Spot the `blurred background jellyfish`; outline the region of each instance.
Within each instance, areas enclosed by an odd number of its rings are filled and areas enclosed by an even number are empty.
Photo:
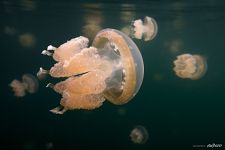
[[[174,63],[175,67],[173,69],[178,77],[183,78],[187,78],[191,79],[196,80],[202,77],[206,73],[207,69],[207,64],[205,58],[199,55],[183,54],[176,57],[178,58],[174,61]]]
[[[6,35],[11,36],[12,36],[16,35],[17,31],[18,30],[14,27],[12,26],[8,26],[8,25],[4,27],[3,31]]]
[[[184,41],[181,39],[171,39],[167,40],[163,43],[164,47],[170,51],[170,53],[174,54],[179,52],[180,50],[184,48]]]
[[[82,6],[89,10],[84,16],[84,20],[85,24],[82,28],[82,31],[83,35],[89,39],[93,40],[93,39],[97,33],[98,32],[101,30],[102,30],[102,24],[104,20],[104,17],[101,11],[100,11],[102,7],[102,5],[100,4],[96,4],[86,3],[88,4],[84,4],[84,6]]]
[[[148,139],[149,135],[147,129],[143,126],[139,125],[137,126],[131,131],[130,136],[132,142],[136,144],[142,144],[146,143],[146,142]]]
[[[29,74],[24,74],[22,77],[22,81],[17,80],[13,80],[9,85],[12,89],[14,93],[14,95],[18,97],[22,97],[26,95],[26,92],[30,93],[34,93],[38,90],[39,84],[37,80],[33,75]]]
[[[133,41],[123,33],[117,30],[111,29],[104,29],[97,34],[93,42],[91,47],[88,47],[89,40],[85,37],[81,36],[70,40],[57,48],[51,45],[46,50],[42,51],[42,54],[52,56],[57,63],[50,69],[49,74],[53,77],[59,78],[60,77],[66,77],[67,79],[56,84],[48,84],[47,87],[51,87],[58,93],[62,94],[62,98],[59,106],[50,111],[57,114],[63,114],[66,110],[81,109],[86,109],[91,110],[100,107],[106,99],[116,105],[121,105],[126,103],[132,99],[137,93],[142,83],[144,72],[144,67],[141,54]]]
[[[24,11],[32,11],[36,9],[37,7],[37,3],[33,0],[20,0],[20,4],[19,2],[20,6],[20,8]]]
[[[127,108],[124,107],[118,108],[117,112],[119,114],[117,115],[124,116],[127,114]]]
[[[130,4],[127,3],[119,5],[121,6],[120,17],[121,22],[125,23],[125,24],[129,23],[133,20],[134,20],[135,15],[136,17],[136,8],[134,4]]]
[[[147,41],[152,40],[156,36],[158,31],[158,27],[156,21],[152,18],[147,16],[144,18],[144,22],[140,19],[134,21],[132,25],[133,26],[132,31],[133,29],[133,34],[136,39],[142,39],[143,37],[144,41]]]
[[[120,30],[123,32],[127,35],[134,38],[139,39],[144,39],[144,41],[149,41],[153,39],[154,39],[157,34],[158,30],[158,27],[156,22],[155,19],[152,18],[148,16],[146,16],[143,21],[140,19],[136,20],[131,23],[131,26],[126,26]]]
[[[48,150],[54,149],[54,145],[53,142],[48,142],[47,144],[46,142],[45,149]]]
[[[36,44],[36,40],[37,42],[36,37],[33,33],[27,32],[28,33],[24,33],[18,36],[18,39],[21,46],[27,48],[31,48],[35,46]]]

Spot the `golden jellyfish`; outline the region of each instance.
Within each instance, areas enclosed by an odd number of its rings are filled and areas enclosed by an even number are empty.
[[[101,10],[102,9],[102,5],[100,4],[86,4],[84,5],[85,9],[90,9],[90,12],[84,15],[84,20],[85,24],[82,28],[82,31],[83,35],[89,39],[93,40],[93,39],[97,33],[101,30],[102,30],[102,25],[104,21],[104,16],[102,12],[100,11],[94,11],[97,9]]]
[[[132,29],[133,31],[133,36],[137,39],[142,39],[143,37],[144,41],[148,41],[154,39],[157,34],[158,30],[158,26],[155,20],[156,19],[154,19],[150,17],[146,16],[144,19],[144,23],[141,19],[136,20],[132,23],[133,27]]]
[[[183,54],[176,57],[178,58],[174,61],[174,63],[175,67],[173,69],[178,77],[183,78],[187,78],[191,79],[196,80],[202,77],[206,73],[207,69],[207,64],[205,58],[199,55]]]
[[[137,126],[131,131],[130,136],[132,142],[136,144],[142,144],[146,143],[146,142],[148,139],[149,135],[147,129],[143,126],[139,125]]]
[[[127,35],[133,38],[140,39],[144,39],[144,41],[149,41],[154,39],[157,34],[158,30],[158,26],[156,22],[153,18],[147,16],[144,18],[144,22],[140,19],[136,20],[131,23],[131,26],[128,26],[128,25],[122,28],[121,31],[125,33]]]
[[[133,41],[123,33],[114,29],[104,29],[97,33],[92,44],[92,46],[88,47],[89,40],[85,37],[82,36],[72,39],[61,45],[57,48],[51,45],[46,50],[42,51],[42,54],[50,56],[57,62],[49,71],[50,76],[57,78],[63,77],[67,79],[56,84],[48,84],[47,87],[51,87],[57,92],[61,94],[62,98],[59,106],[49,111],[58,114],[63,114],[66,110],[83,109],[91,110],[100,107],[106,99],[107,100],[116,105],[121,105],[130,101],[138,92],[142,83],[144,72],[143,60],[140,51]]]
[[[14,95],[18,97],[22,97],[26,95],[26,92],[30,93],[34,93],[38,90],[39,84],[37,80],[33,75],[29,74],[24,74],[22,77],[22,81],[17,80],[13,80],[9,85],[12,89],[14,93]]]
[[[21,46],[25,48],[31,48],[35,46],[37,42],[36,36],[34,34],[27,32],[28,33],[24,33],[20,35],[19,35],[18,39]]]

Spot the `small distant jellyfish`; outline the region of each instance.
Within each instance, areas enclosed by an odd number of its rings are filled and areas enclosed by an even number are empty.
[[[142,144],[146,143],[146,140],[147,142],[149,136],[148,133],[147,129],[144,127],[140,125],[137,126],[131,131],[130,136],[132,142],[136,144]]]
[[[47,142],[45,146],[46,150],[50,150],[54,148],[53,142],[48,142],[48,144]]]
[[[20,0],[20,8],[24,11],[32,11],[36,9],[37,8],[37,4],[35,0]]]
[[[84,4],[85,9],[93,9],[91,12],[92,13],[88,13],[84,15],[84,20],[85,24],[82,28],[82,32],[84,36],[88,38],[90,41],[90,39],[93,40],[96,34],[101,30],[102,30],[102,24],[104,21],[104,17],[102,12],[100,11],[92,11],[97,9],[101,9],[102,5],[100,4]]]
[[[35,46],[37,40],[36,39],[35,35],[31,33],[27,32],[28,33],[24,33],[18,36],[18,39],[21,46],[25,48],[31,48]]]
[[[172,53],[178,53],[182,48],[183,50],[184,44],[183,40],[179,39],[171,39],[166,41],[165,41],[163,45],[164,45],[164,47],[170,51]]]
[[[62,98],[59,106],[51,110],[52,113],[59,114],[63,114],[66,110],[83,109],[92,110],[101,106],[105,100],[107,100],[116,105],[121,105],[130,101],[138,92],[142,83],[144,72],[143,60],[138,48],[132,40],[123,33],[114,29],[103,29],[95,37],[92,46],[88,47],[89,40],[85,37],[81,36],[68,41],[57,48],[51,45],[46,50],[42,51],[42,54],[50,56],[57,62],[49,71],[49,75],[56,78],[65,78],[67,79],[56,84],[49,83],[46,87],[50,87],[55,91],[62,95]]]
[[[203,77],[207,70],[207,64],[205,58],[199,55],[183,54],[176,57],[178,58],[174,61],[174,63],[175,67],[173,69],[178,77],[183,78],[188,78],[194,80],[201,79],[199,78]]]
[[[3,32],[7,35],[12,36],[16,35],[17,31],[18,32],[16,28],[11,26],[6,26],[5,25],[4,30]]]
[[[117,113],[121,116],[125,116],[127,113],[127,109],[125,108],[119,108],[117,111]]]
[[[134,4],[133,4],[124,3],[119,6],[121,7],[120,10],[121,8],[120,15],[120,19],[123,23],[127,23],[132,21],[136,15],[136,11],[135,11],[136,9]]]
[[[133,26],[132,31],[133,29],[133,34],[136,39],[142,39],[143,37],[144,41],[148,41],[154,39],[157,34],[158,30],[158,27],[156,21],[152,18],[147,16],[144,18],[144,22],[140,19],[134,21],[132,25]]]
[[[149,41],[154,39],[157,34],[158,30],[158,27],[156,21],[152,18],[147,16],[144,18],[144,22],[140,19],[136,20],[131,23],[131,26],[126,26],[121,29],[121,31],[125,33],[127,35],[133,38],[140,39],[144,39],[144,41]]]
[[[100,25],[96,24],[87,24],[82,27],[82,32],[85,36],[86,37],[90,38],[88,39],[93,39],[97,33],[101,30],[102,30],[102,27]]]
[[[22,77],[22,81],[17,80],[13,80],[9,85],[12,89],[14,93],[14,95],[18,97],[22,97],[26,95],[26,92],[30,93],[34,93],[38,90],[39,84],[37,80],[33,75],[29,74],[24,74]]]

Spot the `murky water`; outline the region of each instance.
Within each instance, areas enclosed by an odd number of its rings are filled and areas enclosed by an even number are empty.
[[[85,2],[42,1],[26,0],[17,1],[3,0],[1,12],[1,44],[0,48],[2,60],[1,67],[1,111],[0,116],[1,128],[1,146],[16,147],[20,149],[79,149],[83,148],[106,149],[196,149],[196,145],[220,144],[224,146],[225,136],[224,122],[225,106],[225,51],[225,29],[225,2],[212,0],[188,1],[142,1],[126,3],[103,1],[99,3]],[[26,73],[36,75],[40,67],[50,68],[55,62],[48,57],[40,54],[50,44],[57,46],[72,38],[83,35],[89,37],[91,43],[96,32],[105,28],[113,28],[118,30],[131,25],[134,20],[147,16],[154,17],[158,25],[158,33],[154,39],[146,42],[143,40],[133,39],[142,54],[145,68],[144,80],[138,93],[129,103],[119,106],[107,102],[100,108],[92,111],[78,110],[67,112],[61,116],[50,113],[49,110],[58,105],[61,96],[45,86],[50,82],[55,83],[59,81],[49,77],[45,80],[39,82],[39,91],[20,98],[16,98],[8,85],[14,79],[21,79],[22,75]],[[186,53],[203,55],[207,62],[207,71],[203,77],[198,80],[182,79],[175,75],[173,62],[177,56]],[[148,132],[148,140],[143,144],[134,144],[129,136],[132,129],[138,125],[144,126]]]

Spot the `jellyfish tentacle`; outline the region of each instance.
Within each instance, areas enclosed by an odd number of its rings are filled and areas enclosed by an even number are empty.
[[[54,88],[55,85],[51,83],[49,83],[45,86],[48,88]]]
[[[48,73],[49,75],[49,70],[46,70],[41,67],[40,68],[36,75],[38,78],[42,78],[46,76]]]
[[[53,53],[50,52],[46,50],[43,50],[41,53],[41,54],[49,56],[53,56]]]
[[[59,114],[59,115],[63,114],[68,110],[61,105],[58,106],[50,110],[49,111],[55,114]]]
[[[55,51],[57,48],[51,45],[50,44],[47,48],[47,51]]]

